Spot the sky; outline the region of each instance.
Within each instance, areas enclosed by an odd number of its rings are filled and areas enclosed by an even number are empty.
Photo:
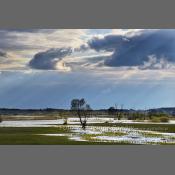
[[[108,108],[115,105],[124,105],[124,108],[143,109],[162,107],[175,107],[175,29],[4,29],[0,31],[0,108],[15,108],[30,109],[53,108],[64,108],[69,109],[71,100],[75,98],[84,98],[90,104],[93,109],[97,109]]]

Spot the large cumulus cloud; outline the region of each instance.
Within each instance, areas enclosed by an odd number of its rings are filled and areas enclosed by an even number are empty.
[[[50,49],[46,51],[42,52],[40,52],[34,55],[33,59],[29,62],[29,65],[31,68],[38,69],[52,70],[57,69],[56,67],[57,63],[58,63],[65,57],[71,54],[72,53],[72,49],[70,48],[58,48],[56,49]],[[64,66],[64,63],[61,64]]]
[[[137,35],[129,36],[114,35],[106,36],[103,38],[94,38],[88,43],[90,47],[91,48],[97,51],[104,50],[108,51],[112,51],[112,54],[110,58],[105,61],[105,65],[114,67],[123,66],[141,66],[150,61],[150,55],[154,55],[156,57],[156,61],[161,63],[161,64],[165,63],[161,59],[164,58],[166,65],[168,61],[170,63],[175,63],[175,30],[173,29],[163,29],[161,30],[144,30]],[[148,68],[155,68],[152,66]]]
[[[72,59],[74,58],[75,60],[77,56],[78,59],[78,55],[81,55],[80,57],[82,57],[82,52],[83,53],[90,49],[89,48],[86,43],[79,46],[81,47],[72,48],[74,47],[70,47],[52,48],[45,51],[36,53],[33,57],[29,62],[29,66],[30,68],[46,70],[58,70],[67,71],[71,69],[71,66],[75,66],[75,63],[76,62],[77,64],[77,61],[76,61],[74,62]],[[82,60],[76,65],[81,65],[84,59],[85,63],[87,60],[84,58],[80,59]],[[93,62],[95,58],[94,59],[90,61]],[[70,61],[71,59],[73,61]],[[71,56],[72,58],[69,57]]]
[[[127,39],[122,36],[116,35],[108,35],[103,38],[101,38],[95,37],[88,42],[88,44],[90,47],[91,48],[97,51],[103,50],[108,51],[112,51],[119,47],[122,43],[126,41]]]

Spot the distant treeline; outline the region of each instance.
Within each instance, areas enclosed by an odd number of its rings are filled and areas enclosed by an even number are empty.
[[[16,109],[0,108],[0,115],[33,115],[38,114],[36,115],[42,114],[59,113],[61,112],[66,113],[70,113],[73,111],[66,109],[56,109],[52,108],[38,109]],[[124,113],[133,113],[137,112],[138,113],[158,113],[163,113],[168,115],[175,116],[175,107],[170,107],[172,108],[158,108],[146,110],[142,110],[126,109],[117,109]],[[105,114],[107,115],[109,111],[109,109],[99,109],[97,110],[92,110],[92,113],[97,115],[101,115]]]

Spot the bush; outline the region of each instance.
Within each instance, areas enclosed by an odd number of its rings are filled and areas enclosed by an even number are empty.
[[[134,121],[139,122],[144,122],[144,119],[140,118],[139,120],[139,118]]]
[[[160,117],[160,122],[169,122],[169,118],[167,117]]]
[[[169,122],[169,118],[165,116],[163,117],[153,117],[151,120],[151,122],[156,122],[154,123],[159,122],[163,122],[164,123]]]
[[[160,122],[160,119],[157,117],[152,117],[151,120],[151,122],[155,122],[156,123]]]

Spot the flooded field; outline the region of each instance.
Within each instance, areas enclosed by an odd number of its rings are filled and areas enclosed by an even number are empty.
[[[21,120],[7,121],[3,121],[0,123],[0,127],[47,127],[61,125],[64,123],[65,119],[59,119],[55,120]],[[167,123],[155,123],[147,121],[148,120],[143,121],[139,122],[141,121],[125,120],[117,120],[113,118],[96,118],[92,117],[87,120],[88,124],[99,123],[127,123],[148,124],[175,124],[175,120],[171,120]],[[65,121],[67,121],[67,124],[73,125],[74,124],[80,125],[78,124],[80,124],[79,119],[80,118],[69,118]]]
[[[80,126],[76,125],[73,125],[75,126],[68,126],[71,132],[68,134],[62,134],[64,135],[58,134],[45,134],[43,135],[52,136],[68,136],[69,139],[77,141],[81,141],[98,142],[116,142],[120,143],[137,144],[169,144],[175,144],[175,133],[167,133],[151,131],[140,130],[132,128],[120,127],[98,127],[92,126],[94,127],[87,127],[84,131]]]
[[[141,125],[143,124],[147,126],[153,124],[147,121],[138,122],[127,120],[116,120],[112,118],[88,118],[88,125],[84,131],[81,127],[78,118],[67,118],[67,123],[65,126],[64,123],[65,119],[51,120],[40,120],[8,121],[4,121],[0,124],[0,128],[9,127],[27,128],[28,127],[36,128],[38,127],[47,128],[49,127],[58,128],[62,130],[66,130],[68,132],[44,133],[37,133],[37,135],[48,137],[54,137],[58,139],[64,137],[71,141],[82,142],[96,143],[98,142],[103,143],[107,143],[136,144],[175,144],[175,132],[169,132],[164,130],[164,124],[157,123],[153,125],[159,126],[159,130],[162,128],[162,131],[156,131],[156,130],[151,128],[149,129],[125,126],[107,126],[107,124],[134,124]],[[175,127],[174,121],[170,121],[167,125]]]

